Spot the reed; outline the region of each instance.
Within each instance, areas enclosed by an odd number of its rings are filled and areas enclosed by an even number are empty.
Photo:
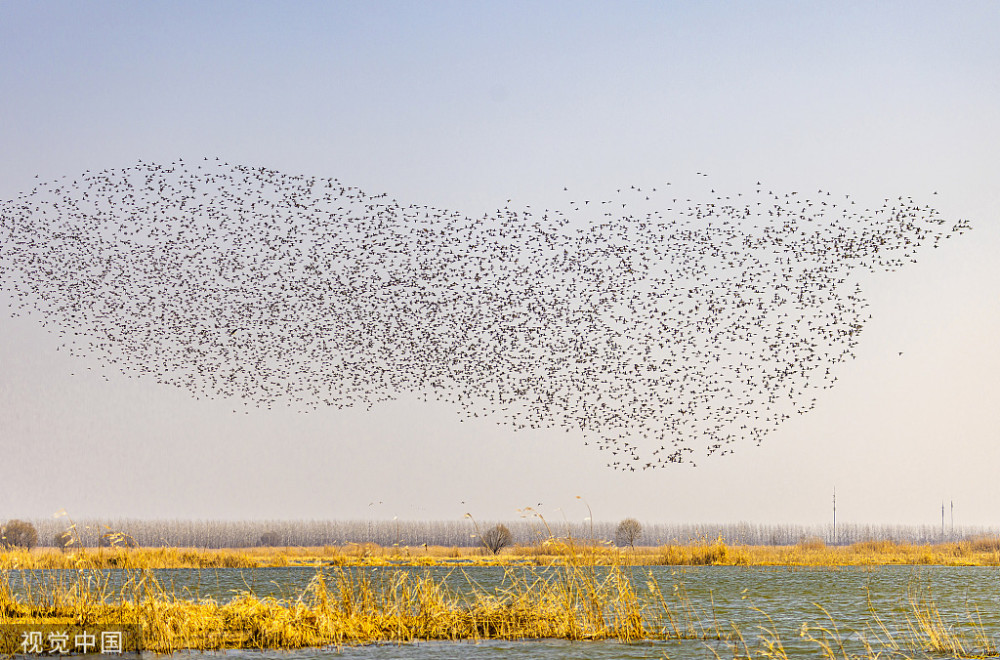
[[[332,567],[317,572],[303,592],[276,599],[244,591],[223,602],[190,594],[178,595],[160,583],[149,569],[125,569],[121,580],[113,583],[108,573],[80,570],[42,573],[42,579],[14,584],[14,573],[0,571],[0,625],[14,623],[79,625],[114,623],[141,627],[146,649],[157,652],[238,648],[274,649],[424,640],[538,639],[595,640],[612,639],[627,643],[649,640],[693,640],[704,644],[716,658],[795,658],[791,643],[808,644],[812,655],[841,660],[864,658],[996,657],[997,650],[974,611],[958,622],[946,620],[927,589],[913,589],[904,620],[887,624],[869,603],[870,622],[861,636],[842,632],[827,613],[828,625],[803,625],[796,640],[782,640],[778,628],[765,612],[753,607],[761,623],[748,631],[718,617],[713,602],[695,603],[679,583],[666,593],[654,576],[622,564],[603,567],[583,563],[547,569],[508,567],[501,588],[485,590],[466,575],[469,588],[460,593],[448,586],[447,578],[399,570],[376,571],[352,567]]]
[[[0,569],[147,568],[249,568],[283,566],[493,566],[612,565],[644,566],[663,565],[686,566],[724,565],[735,566],[858,566],[899,565],[1000,566],[1000,554],[996,539],[981,539],[934,545],[918,545],[888,541],[862,542],[848,546],[827,546],[815,540],[791,546],[752,546],[731,544],[720,538],[682,545],[678,544],[621,549],[602,543],[563,537],[552,537],[538,543],[508,548],[496,555],[482,553],[482,548],[420,545],[416,546],[380,546],[372,543],[313,547],[260,547],[237,549],[159,548],[76,548],[69,550],[50,548],[0,550]]]
[[[108,622],[142,626],[146,648],[160,653],[183,649],[265,648],[274,649],[387,641],[558,638],[573,640],[616,639],[626,642],[671,636],[638,593],[623,566],[599,574],[588,566],[564,570],[556,576],[520,571],[509,572],[500,591],[477,590],[462,596],[448,589],[444,580],[397,571],[383,572],[380,577],[370,571],[336,568],[325,574],[319,571],[302,594],[287,598],[260,598],[247,591],[224,603],[209,599],[179,597],[164,588],[149,570],[132,570],[122,586],[113,588],[104,574],[77,571],[75,580],[53,579],[31,584],[15,596],[7,573],[0,582],[0,624],[74,622],[78,624]]]
[[[734,635],[705,648],[717,660],[787,660],[798,657],[818,657],[827,660],[938,660],[944,658],[964,660],[997,657],[998,651],[978,619],[970,616],[970,624],[966,626],[947,623],[928,594],[911,598],[905,624],[893,636],[883,618],[869,605],[871,618],[863,631],[842,632],[834,619],[826,609],[817,605],[828,622],[823,624],[801,624],[794,649],[790,640],[783,640],[778,628],[767,614],[755,607],[762,620],[751,640],[742,630],[734,627]]]

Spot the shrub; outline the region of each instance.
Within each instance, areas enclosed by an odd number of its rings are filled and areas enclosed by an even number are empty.
[[[804,551],[817,551],[826,549],[826,543],[821,538],[814,536],[805,537],[800,540],[797,545],[798,549]]]
[[[873,540],[857,542],[851,545],[851,550],[856,553],[861,554],[881,554],[898,551],[900,547],[897,543],[891,540]]]
[[[623,546],[627,545],[633,548],[635,543],[642,535],[642,526],[639,521],[633,518],[626,518],[619,523],[616,532],[616,545]]]
[[[138,547],[138,543],[129,535],[122,532],[109,532],[100,536],[98,540],[99,547],[133,548]]]
[[[53,541],[53,545],[59,549],[64,550],[71,546],[74,542],[73,536],[69,529],[55,534]]]
[[[1000,552],[1000,537],[994,536],[978,536],[969,539],[969,546],[971,550],[979,552]]]
[[[713,543],[695,547],[692,551],[691,563],[697,565],[745,565],[749,563],[749,556],[743,551],[730,548],[720,535]]]
[[[28,522],[14,519],[8,522],[0,531],[0,547],[7,548],[20,547],[29,549],[37,546],[38,536],[35,526]]]
[[[499,523],[485,532],[482,536],[482,541],[486,548],[495,555],[502,549],[512,543],[512,534],[506,526]]]
[[[689,562],[689,553],[685,553],[685,549],[674,545],[669,545],[660,547],[658,563],[662,565],[683,565]]]
[[[279,532],[269,531],[264,533],[260,537],[260,545],[267,547],[274,547],[282,545]]]

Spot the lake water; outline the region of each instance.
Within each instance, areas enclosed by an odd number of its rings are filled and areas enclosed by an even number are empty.
[[[789,658],[824,658],[819,646],[801,636],[804,623],[814,637],[823,635],[817,628],[835,629],[847,653],[860,653],[865,639],[878,650],[889,651],[880,645],[872,607],[893,637],[902,641],[906,636],[908,616],[912,617],[911,598],[931,597],[945,625],[954,631],[965,631],[971,639],[979,624],[994,644],[1000,643],[1000,569],[987,567],[893,566],[887,567],[799,568],[773,567],[637,567],[631,570],[637,592],[644,593],[647,581],[654,579],[668,599],[682,594],[690,605],[690,616],[702,629],[728,632],[738,627],[751,651],[768,639],[779,637]],[[734,658],[730,642],[714,640],[661,641],[626,644],[615,642],[571,642],[556,640],[528,640],[524,641],[428,642],[274,652],[236,651],[213,653],[176,653],[171,660],[181,660],[208,655],[228,658],[303,660],[307,658],[354,659],[397,658],[412,660],[437,660],[445,658],[480,660],[607,658],[654,658],[695,659]],[[298,596],[316,574],[317,568],[269,568],[257,569],[154,570],[162,584],[177,594],[228,599],[242,592],[285,598]],[[401,570],[442,579],[455,591],[490,590],[504,585],[504,570],[491,567],[451,568],[398,568],[358,569],[378,574]],[[75,579],[75,571],[10,572],[9,579],[16,592],[24,583],[44,579]],[[122,579],[122,571],[104,571],[114,582]],[[919,649],[908,649],[907,657],[925,657]],[[947,658],[952,656],[939,654],[926,657]]]

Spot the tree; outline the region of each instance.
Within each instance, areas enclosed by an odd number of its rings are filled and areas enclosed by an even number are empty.
[[[56,533],[53,540],[55,547],[64,550],[70,547],[74,543],[73,534],[68,530]]]
[[[485,532],[482,536],[482,541],[486,548],[495,555],[502,549],[510,545],[512,541],[512,535],[508,528],[504,525],[499,523]]]
[[[111,547],[122,548],[120,547],[134,548],[138,547],[138,543],[129,535],[122,532],[111,531],[100,536],[98,541],[99,547]]]
[[[260,546],[273,547],[281,545],[281,538],[278,532],[269,531],[262,534],[260,538]]]
[[[38,541],[38,535],[34,526],[28,522],[14,519],[8,522],[0,531],[0,547],[6,548],[21,547],[30,549],[36,546]]]
[[[634,544],[642,536],[642,527],[638,520],[631,518],[626,518],[619,523],[616,532],[616,543],[620,546],[628,545],[629,547],[634,548]]]

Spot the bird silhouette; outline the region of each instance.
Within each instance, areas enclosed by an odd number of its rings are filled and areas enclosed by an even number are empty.
[[[11,314],[34,312],[71,353],[123,373],[182,388],[198,398],[227,398],[254,407],[288,406],[300,411],[377,404],[407,393],[448,402],[464,417],[486,417],[512,429],[562,428],[614,458],[607,464],[617,470],[654,469],[690,460],[696,450],[725,456],[736,442],[759,443],[785,420],[814,408],[819,394],[836,382],[836,365],[852,358],[869,315],[861,287],[862,273],[894,269],[914,261],[919,249],[970,229],[965,219],[949,226],[936,210],[900,196],[867,211],[824,194],[820,202],[755,186],[752,192],[672,194],[621,186],[614,198],[540,210],[505,207],[477,217],[366,192],[338,180],[203,159],[93,171],[43,182],[0,205],[0,287],[11,295]]]

